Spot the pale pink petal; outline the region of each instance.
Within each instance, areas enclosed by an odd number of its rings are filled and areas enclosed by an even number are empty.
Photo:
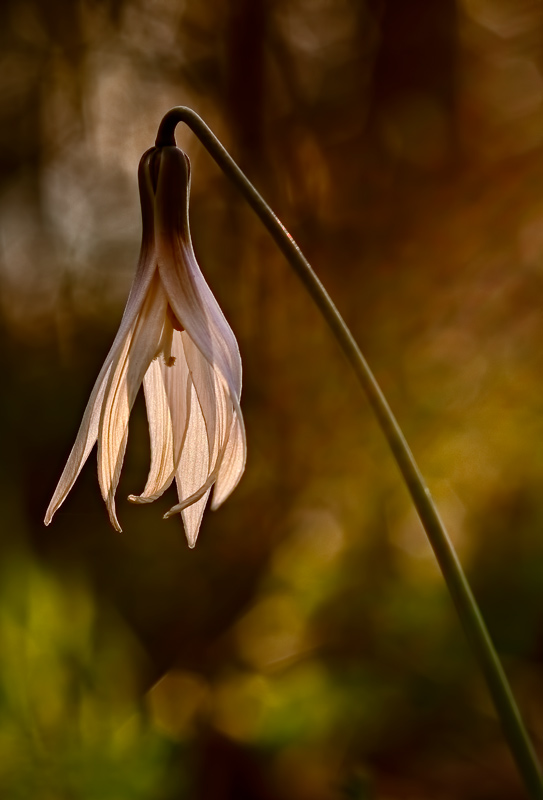
[[[140,496],[129,495],[128,499],[135,503],[150,503],[157,499],[171,485],[175,474],[173,454],[173,434],[171,416],[159,359],[163,358],[161,356],[151,362],[143,380],[145,398],[150,436],[150,443],[151,461],[149,473],[144,490]]]
[[[206,426],[210,457],[207,482],[215,475],[220,478],[219,485],[215,488],[213,506],[217,507],[228,496],[240,479],[246,461],[246,440],[239,400],[241,389],[241,361],[235,337],[210,290],[197,264],[191,244],[188,217],[188,197],[190,186],[188,159],[176,148],[164,148],[161,155],[155,207],[155,225],[158,268],[171,308],[185,331],[183,338],[187,360],[195,386]],[[234,425],[234,416],[240,421]]]
[[[210,491],[216,479],[216,473],[212,473],[201,487],[196,491],[182,500],[163,515],[163,519],[167,519],[178,514],[182,511],[198,501],[206,494],[206,501]]]
[[[195,547],[201,525],[202,519],[211,489],[209,487],[204,493],[202,497],[195,502],[191,500],[189,505],[185,507],[181,503],[181,514],[183,521],[187,543],[191,549]],[[197,494],[201,494],[202,488]]]
[[[106,360],[93,389],[85,410],[78,434],[46,513],[44,523],[49,525],[55,512],[63,502],[78,476],[92,449],[97,439],[98,429],[105,388],[111,367],[111,361]]]
[[[194,385],[191,388],[189,417],[185,440],[176,474],[176,480],[180,503],[180,507],[175,507],[168,512],[168,516],[179,510],[181,513],[189,546],[194,548],[209,492],[209,488],[201,498],[187,507],[183,502],[202,489],[209,478],[209,453],[205,423]]]
[[[185,332],[182,338],[189,368],[194,382],[207,430],[209,444],[211,423],[214,419],[213,432],[213,446],[209,448],[210,455],[209,476],[215,476],[219,481],[219,485],[215,487],[212,508],[218,507],[238,483],[245,465],[246,450],[245,435],[242,417],[238,414],[234,415],[230,394],[221,375],[211,368]]]
[[[241,361],[235,337],[197,264],[192,247],[188,223],[188,195],[190,186],[188,161],[182,151],[174,147],[162,148],[155,206],[155,230],[158,267],[171,306],[179,321],[205,358],[220,371],[232,394],[239,398],[241,387]]]
[[[171,354],[175,360],[173,365],[169,368],[162,361],[160,365],[172,421],[173,435],[173,453],[174,471],[178,467],[188,430],[192,385],[190,374],[186,360],[182,341],[183,333],[177,330],[173,330],[171,348]]]
[[[226,442],[218,454],[216,466],[208,474],[205,482],[196,488],[204,475],[205,467],[205,461],[200,450],[200,458],[190,459],[193,452],[192,441],[197,449],[202,447],[203,438],[202,416],[198,415],[200,425],[193,424],[189,429],[190,434],[187,438],[187,447],[183,452],[181,461],[176,476],[176,480],[180,502],[173,507],[164,515],[164,520],[181,512],[188,542],[190,547],[194,547],[198,534],[203,514],[211,488],[217,479],[226,448]],[[194,386],[192,398],[194,401]]]
[[[189,164],[183,153],[174,147],[148,150],[140,162],[139,177],[143,223],[142,247],[138,267],[119,330],[90,397],[76,441],[46,516],[47,525],[73,484],[95,441],[98,440],[98,477],[112,525],[120,531],[115,511],[115,496],[127,442],[129,414],[143,379],[148,416],[151,446],[151,467],[143,494],[128,498],[135,502],[151,502],[166,490],[175,476],[180,501],[165,516],[181,513],[189,546],[194,547],[211,487],[216,483],[212,507],[220,505],[238,483],[244,468],[246,451],[245,432],[239,402],[241,390],[241,361],[235,337],[200,271],[193,252],[188,225]],[[156,197],[152,178],[158,168]]]
[[[224,420],[226,403],[231,409],[231,404],[226,395],[222,379],[218,379],[214,371],[200,353],[185,332],[174,331],[174,344],[176,356],[175,367],[180,362],[185,363],[189,382],[188,423],[183,430],[182,424],[174,425],[174,430],[183,431],[183,441],[177,450],[179,457],[176,477],[180,502],[166,514],[166,518],[181,512],[189,545],[194,546],[210,489],[217,477],[219,466],[224,454],[226,443],[225,438],[228,422]],[[180,405],[171,393],[170,398],[170,408],[174,409]],[[182,359],[178,354],[178,343],[182,343]]]
[[[139,257],[135,275],[132,283],[123,316],[112,349],[117,341],[123,339],[133,323],[140,310],[156,268],[156,258],[154,250],[154,194],[150,170],[151,160],[157,149],[152,147],[142,155],[138,169],[138,180],[142,218],[142,239]]]
[[[151,363],[150,368],[153,372],[152,390],[148,384],[150,371],[145,374],[144,383],[151,440],[151,469],[143,495],[137,496],[132,495],[128,498],[135,503],[151,502],[161,496],[171,484],[175,476],[175,471],[179,463],[187,432],[190,401],[191,382],[182,344],[182,333],[173,329],[167,315],[163,328],[170,328],[165,337],[163,329],[162,340],[169,337],[169,355],[170,365],[166,364],[163,352]],[[169,431],[164,431],[166,438],[162,440],[164,419],[169,420]],[[165,452],[161,451],[161,441]]]
[[[185,331],[181,335],[185,360],[195,389],[202,412],[205,425],[205,432],[207,436],[210,472],[216,460],[219,443],[221,420],[218,411],[218,400],[215,373],[212,366],[202,356],[200,352]]]
[[[119,479],[126,445],[129,415],[134,401],[144,376],[152,360],[156,356],[167,308],[167,300],[157,275],[154,275],[142,307],[119,357],[113,366],[106,387],[98,436],[98,476],[103,498],[106,503],[111,523],[116,529],[121,530],[115,512],[115,493]]]
[[[242,418],[237,413],[233,420],[230,434],[214,488],[211,509],[216,510],[232,492],[239,482],[245,468],[246,456],[246,449],[245,432]]]
[[[180,454],[179,463],[175,474],[180,502],[166,513],[166,519],[176,513],[181,513],[189,546],[194,547],[211,487],[216,480],[227,442],[222,443],[224,423],[220,419],[220,404],[217,404],[213,371],[209,372],[209,366],[194,347],[185,332],[178,337],[183,341],[184,352],[189,354],[187,364],[191,378],[189,385],[188,424],[184,432],[184,442]],[[214,437],[212,447],[209,440],[209,428],[204,414],[207,413],[210,420],[214,420],[217,414],[217,421],[213,423],[213,429],[218,432],[219,437]],[[213,404],[205,407],[200,400],[210,403],[214,395],[216,398]],[[210,385],[206,386],[206,380],[212,380],[214,392],[210,392]],[[226,394],[221,386],[218,396],[223,399]]]
[[[112,368],[126,346],[130,333],[141,307],[154,272],[156,263],[153,253],[153,196],[149,170],[149,163],[152,151],[148,151],[141,159],[138,173],[142,214],[143,229],[141,249],[136,274],[116,337],[99,374],[86,407],[76,439],[45,516],[45,524],[49,525],[55,512],[64,501],[80,472],[97,439],[104,394]]]

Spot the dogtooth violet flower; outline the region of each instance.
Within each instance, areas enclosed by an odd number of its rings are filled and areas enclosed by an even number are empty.
[[[76,439],[44,519],[47,525],[66,497],[97,441],[98,480],[113,528],[121,530],[115,510],[115,496],[127,443],[129,415],[142,381],[150,434],[151,464],[143,493],[129,498],[134,503],[149,503],[160,497],[175,479],[179,501],[165,516],[181,513],[189,546],[194,547],[209,494],[213,486],[212,509],[218,508],[238,484],[245,466],[246,442],[240,403],[242,370],[236,339],[196,262],[189,229],[188,206],[190,187],[190,164],[187,156],[175,146],[153,147],[142,156],[138,173],[143,228],[140,258],[119,329],[92,391]]]

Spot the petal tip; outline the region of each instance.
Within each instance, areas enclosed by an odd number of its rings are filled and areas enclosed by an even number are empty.
[[[134,504],[146,504],[151,502],[156,498],[147,498],[141,495],[134,495],[132,494],[127,496],[128,501]]]
[[[117,532],[121,533],[122,529],[118,521],[114,504],[114,500],[109,500],[107,503],[107,508],[111,525]]]
[[[52,500],[46,511],[44,519],[44,525],[49,526],[58,507],[59,506],[53,505]]]
[[[188,546],[190,549],[194,549],[196,545],[199,533],[200,525],[196,530],[185,527],[185,534]]]
[[[48,526],[51,522],[56,512],[61,504],[53,502],[54,497],[49,504],[46,511],[44,518],[44,525]]]

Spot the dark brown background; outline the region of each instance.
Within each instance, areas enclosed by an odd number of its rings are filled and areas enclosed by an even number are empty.
[[[99,494],[94,453],[49,529],[41,521],[75,435],[90,389],[116,331],[137,259],[140,232],[136,172],[139,155],[152,144],[160,118],[172,105],[190,105],[206,119],[289,228],[345,316],[396,412],[448,525],[538,748],[543,734],[543,369],[543,152],[542,5],[534,0],[182,0],[4,1],[0,8],[0,314],[2,489],[0,623],[0,793],[7,798],[330,800],[341,798],[503,800],[524,796],[492,709],[411,504],[361,391],[310,301],[267,235],[186,128],[177,137],[193,162],[192,231],[198,259],[239,340],[244,366],[243,404],[250,447],[246,475],[224,508],[206,515],[196,550],[187,549],[179,520],[161,521],[173,498],[135,509],[124,498],[144,486],[149,457],[143,402],[136,405],[117,503],[124,534],[114,534]]]

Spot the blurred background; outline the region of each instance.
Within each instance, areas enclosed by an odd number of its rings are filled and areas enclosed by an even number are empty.
[[[243,406],[250,448],[242,484],[218,512],[206,514],[195,551],[188,550],[179,519],[161,520],[173,497],[135,508],[124,498],[143,489],[150,461],[144,404],[137,401],[117,500],[123,534],[113,532],[99,494],[94,453],[49,529],[41,522],[78,428],[90,390],[118,326],[139,252],[140,218],[136,173],[141,153],[153,144],[160,118],[173,105],[189,105],[204,117],[282,219],[324,282],[368,358],[409,440],[459,552],[538,750],[543,750],[543,114],[543,5],[535,0],[5,0],[0,6],[0,316],[2,487],[0,586],[0,795],[11,800],[335,800],[510,800],[525,797],[482,682],[405,489],[365,399],[331,335],[267,234],[190,132],[179,125],[178,141],[192,160],[191,230],[201,267],[238,337],[244,364]]]

